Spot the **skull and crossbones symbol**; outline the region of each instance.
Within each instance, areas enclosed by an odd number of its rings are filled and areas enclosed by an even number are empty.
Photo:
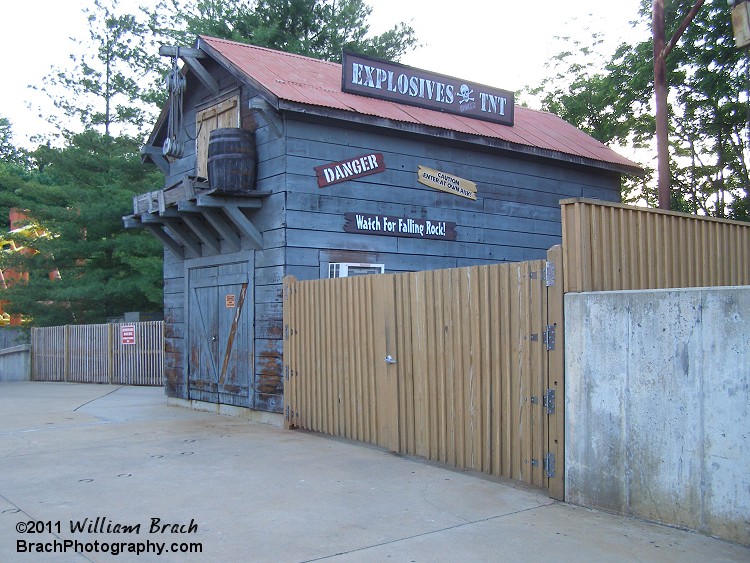
[[[462,84],[459,90],[458,94],[460,98],[459,103],[463,104],[474,101],[474,97],[471,97],[473,90],[469,88],[467,84]]]

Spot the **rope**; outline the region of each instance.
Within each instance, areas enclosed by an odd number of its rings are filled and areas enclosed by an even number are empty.
[[[179,53],[179,46],[175,56],[171,58],[172,67],[166,78],[169,95],[169,111],[167,129],[167,140],[164,147],[164,152],[165,156],[169,156],[178,157],[182,156],[182,144],[177,141],[177,136],[182,128],[183,120],[183,98],[185,87],[185,78],[181,73],[178,65]]]

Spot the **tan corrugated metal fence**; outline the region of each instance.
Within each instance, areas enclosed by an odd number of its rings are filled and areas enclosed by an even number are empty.
[[[561,201],[565,275],[565,292],[616,290],[634,290],[691,287],[750,285],[750,223],[745,223],[584,199],[572,199]]]
[[[70,325],[54,327],[36,328],[31,329],[31,379],[37,381],[59,381],[159,386],[163,384],[164,352],[163,321],[88,325]]]
[[[562,465],[563,454],[562,417],[562,338],[546,327],[562,326],[562,292],[560,286],[548,285],[548,262],[539,261],[389,275],[303,281],[288,277],[284,281],[284,312],[285,416],[288,425],[373,443],[397,451],[550,488],[550,495],[562,498],[562,472],[554,472],[555,458]],[[550,262],[559,262],[561,252],[558,246],[551,251]],[[548,389],[559,392],[556,411]]]

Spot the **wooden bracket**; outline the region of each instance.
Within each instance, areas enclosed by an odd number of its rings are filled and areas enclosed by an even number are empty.
[[[156,166],[166,175],[169,173],[169,164],[168,160],[164,156],[161,148],[153,146],[144,146],[141,150],[141,155],[147,155]]]
[[[218,83],[203,66],[198,59],[207,58],[207,54],[199,49],[173,46],[161,46],[158,53],[162,56],[178,57],[182,60],[189,70],[193,72],[203,85],[215,95],[220,94],[220,88]]]
[[[282,123],[276,114],[273,107],[264,99],[257,96],[251,100],[250,99],[249,107],[252,112],[260,114],[267,125],[273,132],[276,138],[281,138],[283,134],[282,131],[283,125]]]

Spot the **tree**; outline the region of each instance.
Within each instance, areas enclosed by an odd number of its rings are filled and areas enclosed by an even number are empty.
[[[724,4],[712,3],[703,6],[667,59],[667,81],[669,85],[671,208],[675,210],[748,220],[749,197],[748,156],[748,60],[744,53],[734,47],[729,9]],[[555,60],[557,72],[534,92],[542,96],[543,108],[558,114],[585,130],[601,141],[649,149],[654,146],[653,48],[650,37],[644,36],[644,40],[634,45],[622,44],[605,64],[597,66],[576,65],[564,53]],[[657,198],[652,179],[653,170],[649,170],[645,181],[629,179],[624,188],[625,199],[641,198],[656,206]],[[665,6],[666,36],[670,38],[693,4],[692,0],[681,0]],[[640,15],[642,22],[650,21],[651,1],[642,0]]]
[[[83,9],[89,23],[89,41],[77,41],[79,49],[69,57],[74,65],[71,69],[57,69],[45,79],[43,89],[53,98],[55,106],[62,111],[66,120],[56,119],[61,131],[71,135],[68,123],[80,124],[84,128],[97,128],[106,135],[113,133],[113,126],[119,126],[125,133],[142,134],[152,122],[159,106],[166,98],[161,81],[167,70],[166,64],[158,55],[157,38],[145,14],[120,13],[118,0],[94,0],[92,9]]]
[[[373,9],[361,0],[265,0],[232,2],[227,0],[200,0],[180,5],[179,0],[172,0],[170,10],[174,14],[161,24],[162,29],[173,28],[179,30],[171,36],[183,44],[193,41],[196,35],[203,34],[340,63],[343,48],[384,59],[397,60],[406,52],[418,44],[412,27],[401,22],[380,35],[368,37],[369,27],[366,22]],[[153,21],[158,21],[158,12],[166,10],[166,5],[161,5],[153,15]]]
[[[160,68],[166,64],[158,55],[155,34],[145,13],[123,14],[116,0],[94,0],[92,8],[83,10],[89,22],[90,40],[78,42],[71,59],[74,64],[71,69],[55,70],[45,82],[45,88],[63,114],[56,119],[61,135],[54,144],[49,142],[30,154],[23,167],[0,164],[0,216],[7,218],[9,209],[14,207],[26,213],[33,238],[17,233],[2,236],[36,252],[2,252],[0,267],[24,274],[3,293],[2,298],[10,301],[5,310],[31,317],[33,325],[103,322],[127,311],[160,311],[162,307],[162,246],[146,232],[125,230],[121,218],[132,211],[132,196],[163,184],[161,173],[140,162],[140,141],[124,131],[139,135],[151,126],[164,91]],[[0,147],[8,147],[5,124],[0,121]]]
[[[18,243],[35,248],[36,254],[4,253],[2,267],[29,274],[27,282],[15,282],[2,295],[11,302],[5,309],[10,313],[20,313],[31,317],[34,325],[43,326],[71,323],[97,323],[131,310],[158,311],[162,308],[161,270],[161,246],[146,232],[125,230],[120,219],[132,207],[132,195],[147,190],[160,179],[147,172],[140,160],[137,141],[131,138],[103,135],[90,129],[71,138],[68,146],[63,149],[40,147],[34,155],[44,170],[25,177],[0,175],[0,204],[21,208],[28,216],[30,223],[46,234],[30,241],[25,237],[18,239]],[[59,277],[49,275],[53,272],[59,272]]]
[[[0,166],[25,167],[28,165],[28,156],[26,152],[13,144],[12,126],[8,118],[0,117]]]

